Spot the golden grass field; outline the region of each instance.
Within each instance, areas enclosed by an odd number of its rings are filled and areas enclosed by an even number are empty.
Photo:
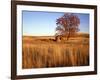
[[[22,50],[23,48],[22,57],[22,68],[25,69],[36,68],[40,68],[57,67],[67,67],[72,66],[70,67],[75,66],[88,66],[89,64],[89,34],[80,34],[76,37],[72,37],[68,39],[70,40],[60,41],[62,42],[56,42],[54,39],[56,38],[52,36],[23,36],[23,45]]]

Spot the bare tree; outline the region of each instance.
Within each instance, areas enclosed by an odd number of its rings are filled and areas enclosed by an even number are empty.
[[[65,14],[56,20],[57,28],[56,26],[56,31],[57,31],[56,35],[59,35],[66,36],[68,41],[69,37],[75,35],[75,33],[79,31],[79,28],[80,20],[78,16],[72,13],[65,13]]]

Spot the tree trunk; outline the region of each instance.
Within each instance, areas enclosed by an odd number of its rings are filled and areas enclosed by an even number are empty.
[[[67,37],[67,41],[68,40],[70,36],[70,32]]]

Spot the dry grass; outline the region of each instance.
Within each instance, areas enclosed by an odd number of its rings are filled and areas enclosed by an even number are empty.
[[[41,37],[23,37],[23,45],[22,62],[23,65],[22,66],[23,69],[30,68],[40,68],[55,67],[59,67],[76,66],[84,66],[89,65],[89,38],[84,37],[80,38],[81,37],[77,38],[70,38],[70,40],[62,42],[59,42],[53,41],[52,37],[50,40],[50,37],[45,39],[45,37],[42,39],[39,38]]]

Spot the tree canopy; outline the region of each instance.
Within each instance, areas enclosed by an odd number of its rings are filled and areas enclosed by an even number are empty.
[[[67,39],[71,36],[75,35],[75,33],[79,31],[79,28],[80,20],[78,16],[72,13],[65,13],[65,14],[56,20],[56,26],[57,24],[56,31],[57,31],[56,35],[60,35],[68,37],[67,38]]]

